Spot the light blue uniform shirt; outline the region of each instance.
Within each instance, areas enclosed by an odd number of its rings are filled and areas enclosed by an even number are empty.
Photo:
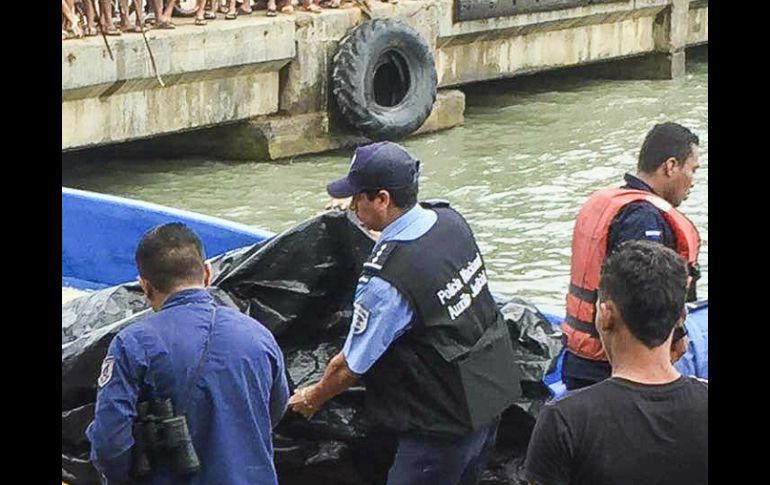
[[[685,326],[687,330],[688,346],[687,352],[674,364],[675,368],[682,374],[686,376],[693,376],[708,380],[708,314],[701,310],[697,318],[689,317],[685,320]]]
[[[366,373],[369,369],[382,355],[392,342],[409,328],[413,315],[413,310],[405,297],[392,285],[380,277],[373,276],[367,279],[362,277],[359,281],[355,292],[353,321],[343,349],[343,355],[350,371],[360,375]],[[385,228],[373,250],[375,253],[382,244],[391,241],[412,241],[424,235],[436,222],[437,216],[434,211],[425,209],[417,204]]]

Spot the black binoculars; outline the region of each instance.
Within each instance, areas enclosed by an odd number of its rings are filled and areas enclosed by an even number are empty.
[[[132,475],[137,478],[146,477],[161,468],[170,467],[177,475],[189,475],[197,472],[200,467],[199,461],[191,439],[185,415],[175,415],[171,399],[146,401],[138,403],[138,415],[134,425],[133,433],[135,442],[133,449],[132,464]]]

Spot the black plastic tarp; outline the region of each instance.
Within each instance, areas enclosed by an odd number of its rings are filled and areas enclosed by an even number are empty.
[[[316,382],[321,376],[328,360],[341,350],[352,317],[352,299],[360,271],[375,242],[346,212],[328,212],[302,223],[265,242],[231,251],[212,259],[213,275],[211,292],[220,303],[236,307],[264,324],[275,336],[283,351],[291,388]],[[275,459],[281,483],[348,484],[383,484],[394,453],[395,439],[383,430],[372,431],[363,407],[364,380],[329,402],[309,421],[290,411],[274,431]],[[137,284],[126,284],[91,293],[62,305],[62,479],[72,484],[97,484],[98,480],[88,461],[89,444],[83,433],[93,416],[97,378],[102,360],[113,337],[122,329],[140,319],[150,311]],[[520,476],[522,457],[534,423],[534,416],[548,395],[540,380],[561,346],[558,334],[536,309],[522,300],[514,299],[500,306],[509,326],[518,364],[523,372],[522,401],[505,411],[500,427],[495,456],[482,477],[482,484],[524,484]]]

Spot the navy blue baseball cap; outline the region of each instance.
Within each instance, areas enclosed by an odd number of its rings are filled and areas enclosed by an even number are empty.
[[[327,184],[327,191],[330,196],[337,198],[346,198],[368,190],[391,189],[398,189],[408,187],[418,182],[420,162],[412,157],[404,148],[395,143],[384,141],[362,146],[357,148],[352,158],[349,172],[346,177]]]

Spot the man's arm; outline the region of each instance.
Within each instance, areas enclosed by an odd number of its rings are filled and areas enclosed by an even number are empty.
[[[273,427],[277,425],[284,415],[286,410],[289,396],[289,390],[286,375],[284,357],[276,342],[275,344],[276,356],[276,364],[273,379],[273,385],[271,390],[270,403],[271,422]]]
[[[87,429],[86,434],[91,444],[91,452],[90,457],[96,469],[112,482],[124,480],[128,477],[131,461],[131,449],[134,445],[133,424],[137,411],[136,407],[140,380],[139,376],[145,366],[143,350],[129,337],[126,341],[119,334],[111,343],[103,363],[99,377],[94,419]]]
[[[611,254],[621,244],[626,241],[645,240],[656,241],[676,251],[676,243],[671,229],[657,208],[648,203],[640,202],[630,204],[621,210],[615,217],[610,226],[607,242],[607,255]]]
[[[350,371],[346,363],[342,351],[332,358],[326,368],[320,381],[314,385],[300,389],[293,395],[289,401],[289,405],[296,411],[309,418],[327,401],[342,392],[346,390],[358,380],[359,376]]]
[[[615,217],[610,226],[607,241],[607,256],[615,251],[619,245],[627,241],[644,240],[656,241],[671,249],[676,251],[676,239],[670,226],[658,209],[646,202],[638,202],[630,204],[621,210]],[[688,293],[686,301],[697,301],[696,279],[689,279]]]
[[[413,312],[407,301],[392,285],[379,277],[374,276],[358,285],[354,306],[354,314],[348,336],[342,351],[332,358],[324,372],[322,379],[315,385],[297,390],[289,401],[289,407],[307,417],[311,416],[327,401],[348,388],[376,362],[394,340],[407,330],[411,323]]]

